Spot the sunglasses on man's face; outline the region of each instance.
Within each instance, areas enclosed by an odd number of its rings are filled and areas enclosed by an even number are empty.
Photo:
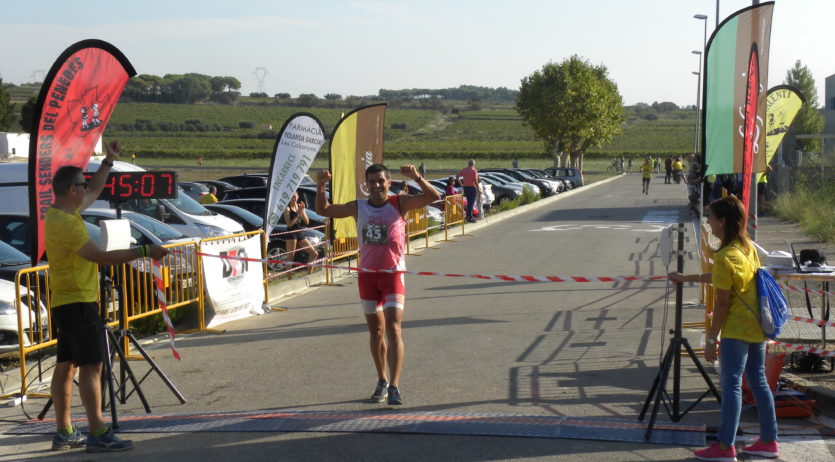
[[[72,184],[77,187],[83,186],[86,189],[90,188],[87,182],[81,182],[83,183],[78,183]]]

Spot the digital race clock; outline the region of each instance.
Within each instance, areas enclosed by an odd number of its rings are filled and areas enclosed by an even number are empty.
[[[134,171],[130,172],[110,172],[101,194],[98,200],[117,201],[125,201],[135,199],[172,199],[178,196],[178,188],[176,172],[170,171]],[[89,181],[94,173],[84,173],[85,178]]]

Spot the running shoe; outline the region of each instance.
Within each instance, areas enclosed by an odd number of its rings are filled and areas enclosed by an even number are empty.
[[[370,399],[370,402],[375,403],[380,403],[386,400],[388,393],[388,383],[381,379],[378,383],[374,392]]]
[[[720,448],[720,443],[717,442],[704,449],[693,452],[697,459],[706,461],[723,462],[737,462],[736,453],[736,447],[731,446],[724,450]]]
[[[98,437],[94,437],[91,433],[87,438],[86,443],[86,452],[96,453],[101,452],[115,452],[128,450],[133,447],[133,442],[129,440],[122,440],[114,434],[111,428],[108,428],[106,433]]]
[[[52,446],[52,450],[57,451],[61,451],[68,450],[72,448],[78,448],[85,445],[86,441],[86,437],[79,432],[77,428],[74,428],[73,433],[69,435],[64,435],[60,433],[56,433],[53,439]]]
[[[775,458],[779,456],[779,446],[776,440],[768,443],[757,440],[753,445],[743,447],[743,452],[746,454],[755,455],[767,458]]]
[[[388,405],[403,405],[399,390],[396,386],[388,386]]]

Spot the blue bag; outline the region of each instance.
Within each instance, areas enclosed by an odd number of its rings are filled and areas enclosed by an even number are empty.
[[[762,330],[767,337],[771,339],[777,339],[781,329],[787,321],[789,316],[788,303],[779,286],[775,280],[768,271],[763,268],[757,267],[755,276],[758,295],[759,309],[759,313],[749,306],[741,296],[739,298],[747,308],[759,317]],[[735,246],[732,246],[735,248],[748,258],[742,250]]]
[[[775,279],[764,268],[758,268],[756,274],[756,279],[759,303],[760,307],[760,320],[763,331],[768,338],[777,339],[781,329],[788,319],[789,314],[787,301]]]

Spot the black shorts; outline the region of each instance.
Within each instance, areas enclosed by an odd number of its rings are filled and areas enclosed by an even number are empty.
[[[72,361],[75,365],[79,366],[103,362],[105,358],[104,327],[98,311],[98,304],[94,302],[78,302],[59,306],[52,308],[52,318],[57,330],[57,362]]]
[[[642,178],[642,183],[645,184],[649,184],[651,178]]]

